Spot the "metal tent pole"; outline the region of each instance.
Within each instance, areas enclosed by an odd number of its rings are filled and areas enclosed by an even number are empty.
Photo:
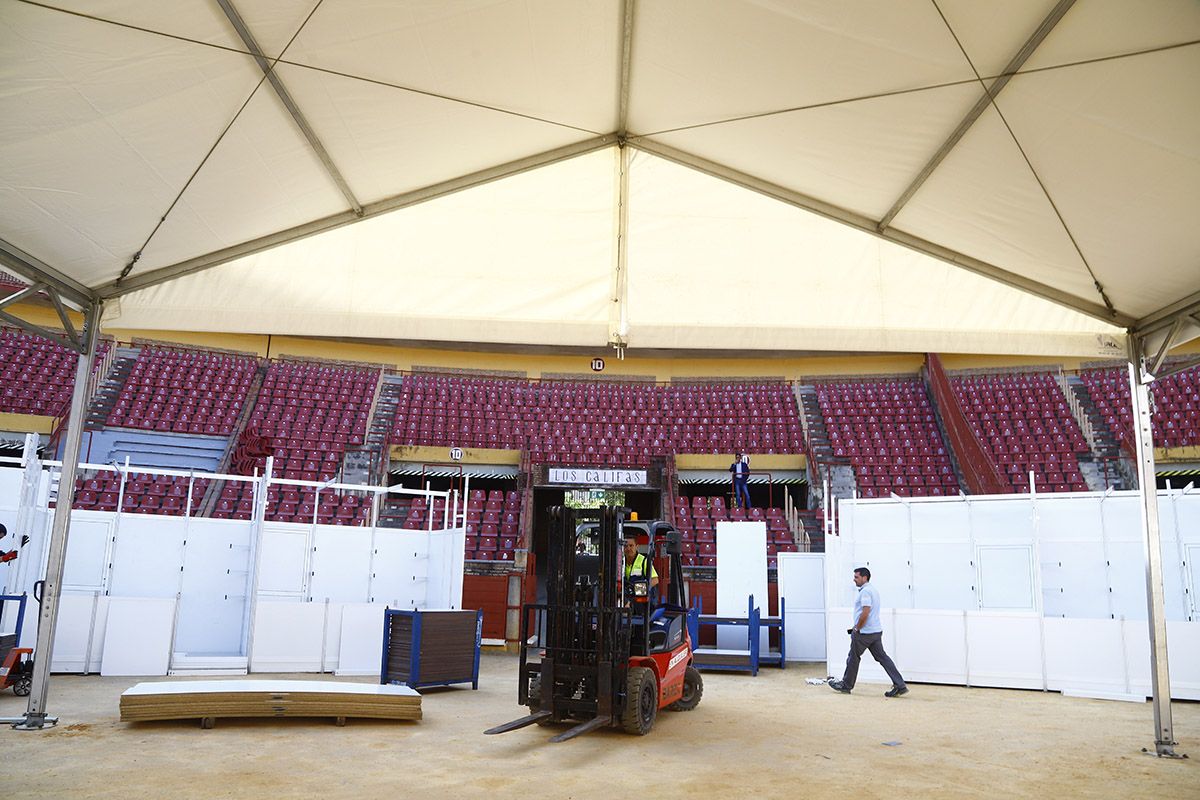
[[[1155,378],[1146,371],[1140,342],[1135,339],[1128,369],[1134,420],[1136,456],[1141,506],[1141,523],[1145,553],[1152,691],[1155,729],[1155,754],[1161,757],[1181,757],[1173,751],[1176,744],[1173,734],[1167,643],[1160,529],[1157,498],[1150,401],[1150,384]]]
[[[23,719],[12,726],[19,730],[36,730],[57,724],[57,717],[47,717],[46,708],[52,654],[61,594],[61,583],[65,565],[71,510],[75,493],[75,484],[92,368],[98,343],[102,302],[95,302],[86,310],[82,351],[79,356],[67,427],[56,505],[51,528],[48,559],[42,600],[40,605],[32,684],[26,713]]]

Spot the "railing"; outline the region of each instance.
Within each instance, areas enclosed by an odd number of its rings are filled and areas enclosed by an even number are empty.
[[[929,353],[926,360],[926,376],[935,403],[941,414],[951,446],[958,457],[960,468],[971,492],[975,494],[1005,494],[1010,492],[1010,485],[990,458],[978,437],[968,422],[937,354]]]

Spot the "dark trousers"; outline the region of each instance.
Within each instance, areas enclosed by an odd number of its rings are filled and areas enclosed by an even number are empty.
[[[735,504],[748,509],[750,506],[750,499],[747,481],[742,481],[734,480],[733,484],[734,486]]]
[[[882,644],[882,632],[877,633],[851,633],[851,644],[846,666],[843,682],[847,688],[853,688],[856,682],[862,653],[869,650],[874,659],[881,665],[891,679],[894,686],[901,687],[906,686],[904,680],[892,660],[885,651]]]

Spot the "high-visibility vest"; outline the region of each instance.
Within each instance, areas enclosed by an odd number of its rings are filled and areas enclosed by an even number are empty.
[[[633,577],[646,577],[646,570],[647,558],[645,554],[637,553],[632,560],[625,565],[625,576],[627,579]],[[654,578],[658,577],[656,570],[652,564],[650,564],[650,577]]]

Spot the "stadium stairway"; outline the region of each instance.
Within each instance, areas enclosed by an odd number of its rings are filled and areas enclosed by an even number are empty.
[[[795,391],[800,411],[805,421],[805,426],[808,433],[808,447],[817,463],[812,466],[812,472],[820,480],[828,479],[830,484],[830,493],[834,498],[853,498],[857,488],[856,478],[853,469],[848,463],[835,463],[833,453],[824,417],[821,411],[815,387],[811,385],[797,385]],[[823,505],[826,501],[821,495],[824,486],[816,486],[811,489]]]
[[[140,348],[118,346],[107,374],[99,381],[95,394],[91,399],[86,417],[85,428],[94,431],[103,429],[117,399],[120,395],[131,371],[140,353]]]
[[[1094,442],[1091,448],[1091,457],[1080,458],[1081,473],[1092,490],[1102,491],[1111,485],[1118,489],[1134,488],[1124,470],[1105,469],[1105,463],[1116,464],[1123,456],[1117,437],[1105,420],[1088,391],[1085,383],[1077,374],[1066,376],[1066,388],[1077,401],[1080,409],[1091,427]]]

